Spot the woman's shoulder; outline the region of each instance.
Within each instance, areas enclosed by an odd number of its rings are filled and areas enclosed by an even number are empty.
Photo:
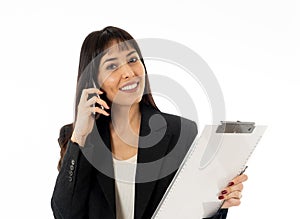
[[[196,122],[181,116],[171,114],[167,113],[161,113],[161,115],[165,118],[167,125],[167,131],[172,137],[171,144],[169,145],[170,149],[168,150],[172,151],[176,146],[176,150],[174,150],[174,155],[171,155],[177,157],[176,159],[181,162],[192,144],[198,133],[198,130]]]
[[[173,128],[178,129],[179,127],[189,131],[191,131],[191,130],[197,133],[198,131],[196,122],[187,118],[180,116],[163,112],[161,112],[162,116],[165,118],[167,123],[170,128]]]
[[[161,111],[156,108],[153,107],[146,104],[141,104],[141,111],[144,116],[145,114],[145,119],[148,120],[154,115],[159,114],[163,116],[163,117],[166,121],[168,128],[168,129],[179,130],[180,127],[189,130],[195,130],[196,133],[197,131],[197,127],[196,122],[187,118],[180,116],[168,113]]]

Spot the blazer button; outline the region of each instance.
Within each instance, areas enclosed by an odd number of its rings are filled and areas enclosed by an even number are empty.
[[[72,166],[73,165],[75,164],[75,160],[72,159],[71,162]]]
[[[74,169],[74,165],[70,165],[70,170],[73,171]]]
[[[72,182],[73,178],[71,176],[67,178],[69,179],[69,182]]]
[[[73,176],[73,171],[71,169],[69,172],[69,176]]]

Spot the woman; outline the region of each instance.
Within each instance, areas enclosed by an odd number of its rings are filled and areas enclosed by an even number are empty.
[[[59,143],[61,147],[61,158],[58,166],[59,172],[51,201],[51,205],[55,218],[121,218],[151,218],[189,148],[197,134],[197,128],[194,122],[177,116],[159,112],[151,94],[146,68],[139,48],[136,42],[129,33],[119,28],[109,26],[100,31],[90,33],[84,41],[81,50],[77,82],[75,117],[74,123],[62,127],[60,131]],[[226,218],[228,207],[240,205],[241,192],[243,188],[243,183],[248,178],[244,174],[233,179],[226,188],[220,192],[219,199],[225,200],[221,210],[217,212],[213,218],[222,219]]]

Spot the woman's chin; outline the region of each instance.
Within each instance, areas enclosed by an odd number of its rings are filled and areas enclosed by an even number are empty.
[[[112,104],[112,106],[113,108],[113,105],[118,106],[126,106],[130,107],[136,104],[139,104],[142,98],[142,96],[141,96],[137,98],[119,98],[114,100]]]

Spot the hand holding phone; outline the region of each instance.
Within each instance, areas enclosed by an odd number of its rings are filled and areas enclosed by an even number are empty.
[[[71,139],[73,142],[77,142],[80,146],[84,147],[86,137],[89,135],[92,130],[93,126],[94,126],[95,118],[97,119],[100,115],[101,114],[105,116],[109,116],[110,114],[103,109],[109,109],[109,107],[105,101],[100,98],[100,94],[104,93],[103,92],[99,90],[96,86],[94,82],[93,83],[94,88],[91,88],[83,89],[82,92],[78,106],[77,111],[77,115],[74,130]]]

